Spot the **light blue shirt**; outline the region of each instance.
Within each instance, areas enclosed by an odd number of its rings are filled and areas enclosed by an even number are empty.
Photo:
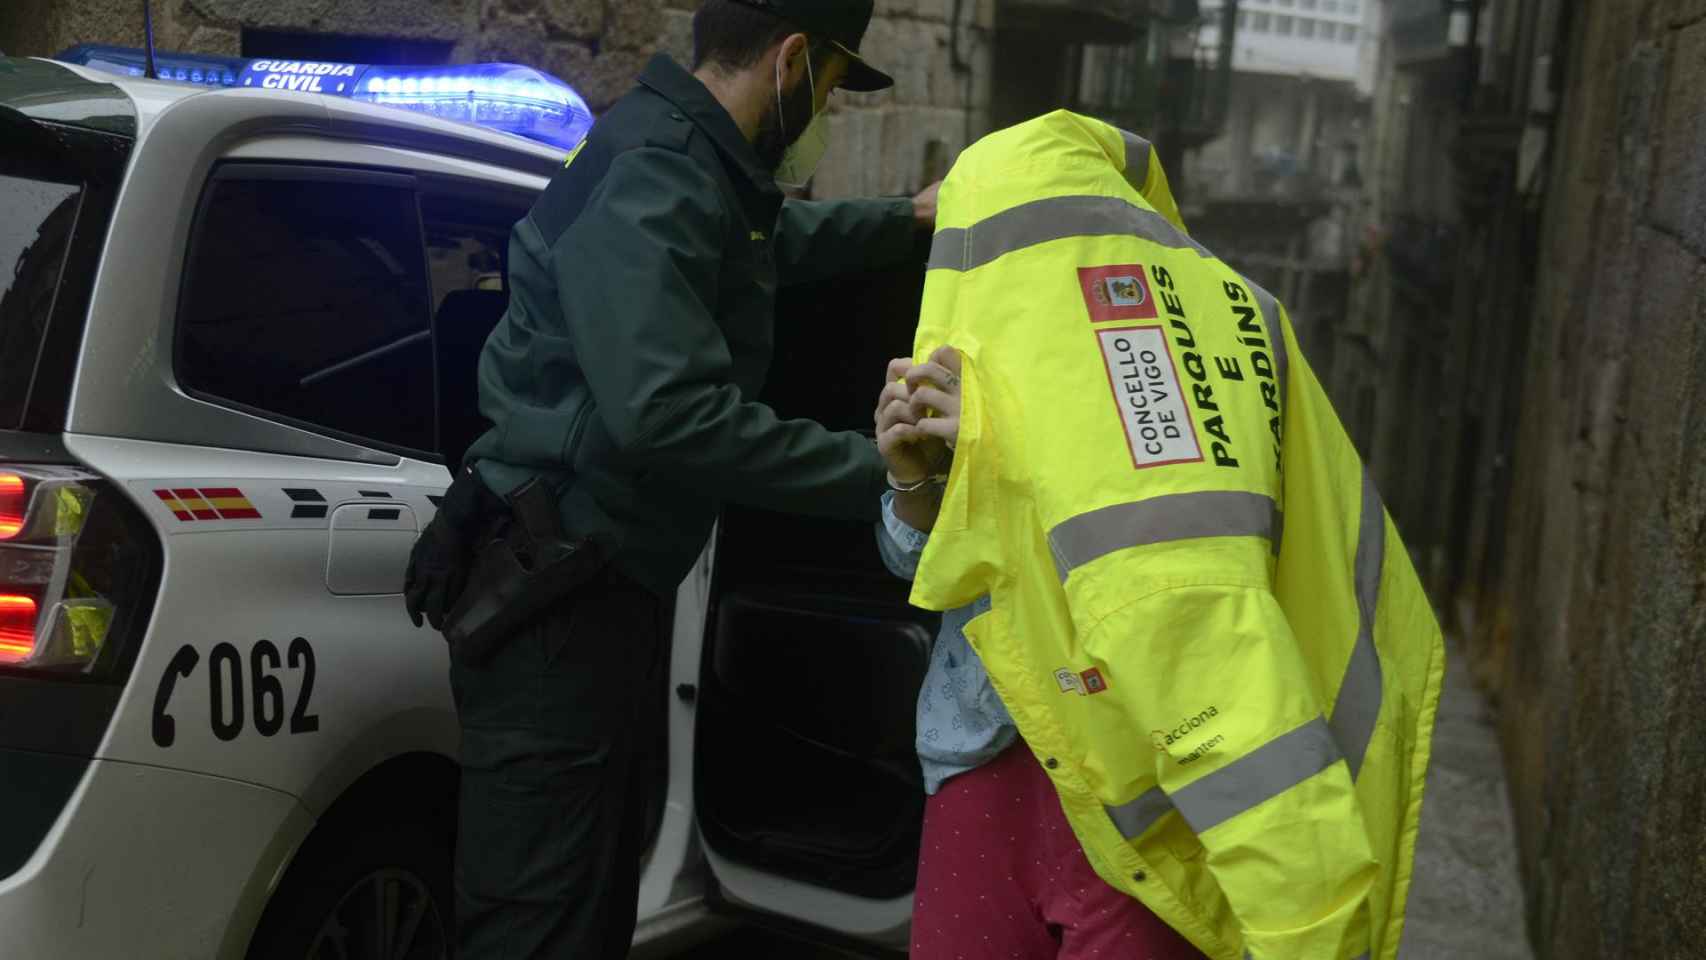
[[[935,794],[946,779],[989,762],[1018,739],[1017,727],[994,689],[985,668],[964,634],[964,625],[991,607],[987,595],[966,606],[945,612],[918,701],[916,743],[927,793]],[[929,536],[907,525],[894,514],[892,492],[883,498],[883,520],[878,533],[879,547],[886,566],[895,575],[911,580]]]

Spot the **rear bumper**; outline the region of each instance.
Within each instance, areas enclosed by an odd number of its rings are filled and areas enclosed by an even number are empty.
[[[40,843],[19,870],[0,882],[0,930],[6,931],[6,955],[54,960],[58,958],[126,958],[241,957],[267,895],[291,850],[313,823],[294,797],[270,789],[236,781],[139,764],[96,760],[75,762],[86,768]]]
[[[0,675],[0,812],[0,882],[15,873],[27,862],[65,808],[84,775],[113,714],[121,689],[115,685],[67,682],[9,674]]]
[[[0,749],[0,810],[5,811],[4,821],[0,825],[0,877],[9,877],[27,863],[68,802],[90,764],[89,760],[72,756]]]

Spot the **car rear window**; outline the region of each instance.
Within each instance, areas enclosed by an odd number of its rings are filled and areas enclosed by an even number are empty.
[[[51,432],[62,428],[94,278],[118,186],[134,140],[135,118],[131,101],[112,85],[88,81],[60,65],[48,61],[0,57],[0,428]]]
[[[18,162],[0,159],[0,428],[15,428],[20,422],[49,325],[83,190],[80,184],[61,182],[23,173]]]
[[[177,369],[182,386],[206,398],[242,407],[271,418],[410,452],[434,450],[434,392],[430,294],[420,217],[410,177],[271,165],[230,164],[220,170],[205,192],[188,259],[179,316]]]

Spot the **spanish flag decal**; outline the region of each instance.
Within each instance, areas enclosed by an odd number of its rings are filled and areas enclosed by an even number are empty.
[[[238,488],[218,488],[210,489],[204,488],[200,492],[218,512],[221,518],[227,520],[260,519],[262,515]]]
[[[262,515],[238,488],[175,488],[154,490],[155,494],[180,521],[231,520],[261,519]]]

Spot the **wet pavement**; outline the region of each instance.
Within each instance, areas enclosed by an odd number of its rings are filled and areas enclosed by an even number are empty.
[[[1470,679],[1461,650],[1454,645],[1448,649],[1448,669],[1436,727],[1404,938],[1400,960],[1534,960],[1524,927],[1522,886],[1519,877],[1515,832],[1493,714]]]

